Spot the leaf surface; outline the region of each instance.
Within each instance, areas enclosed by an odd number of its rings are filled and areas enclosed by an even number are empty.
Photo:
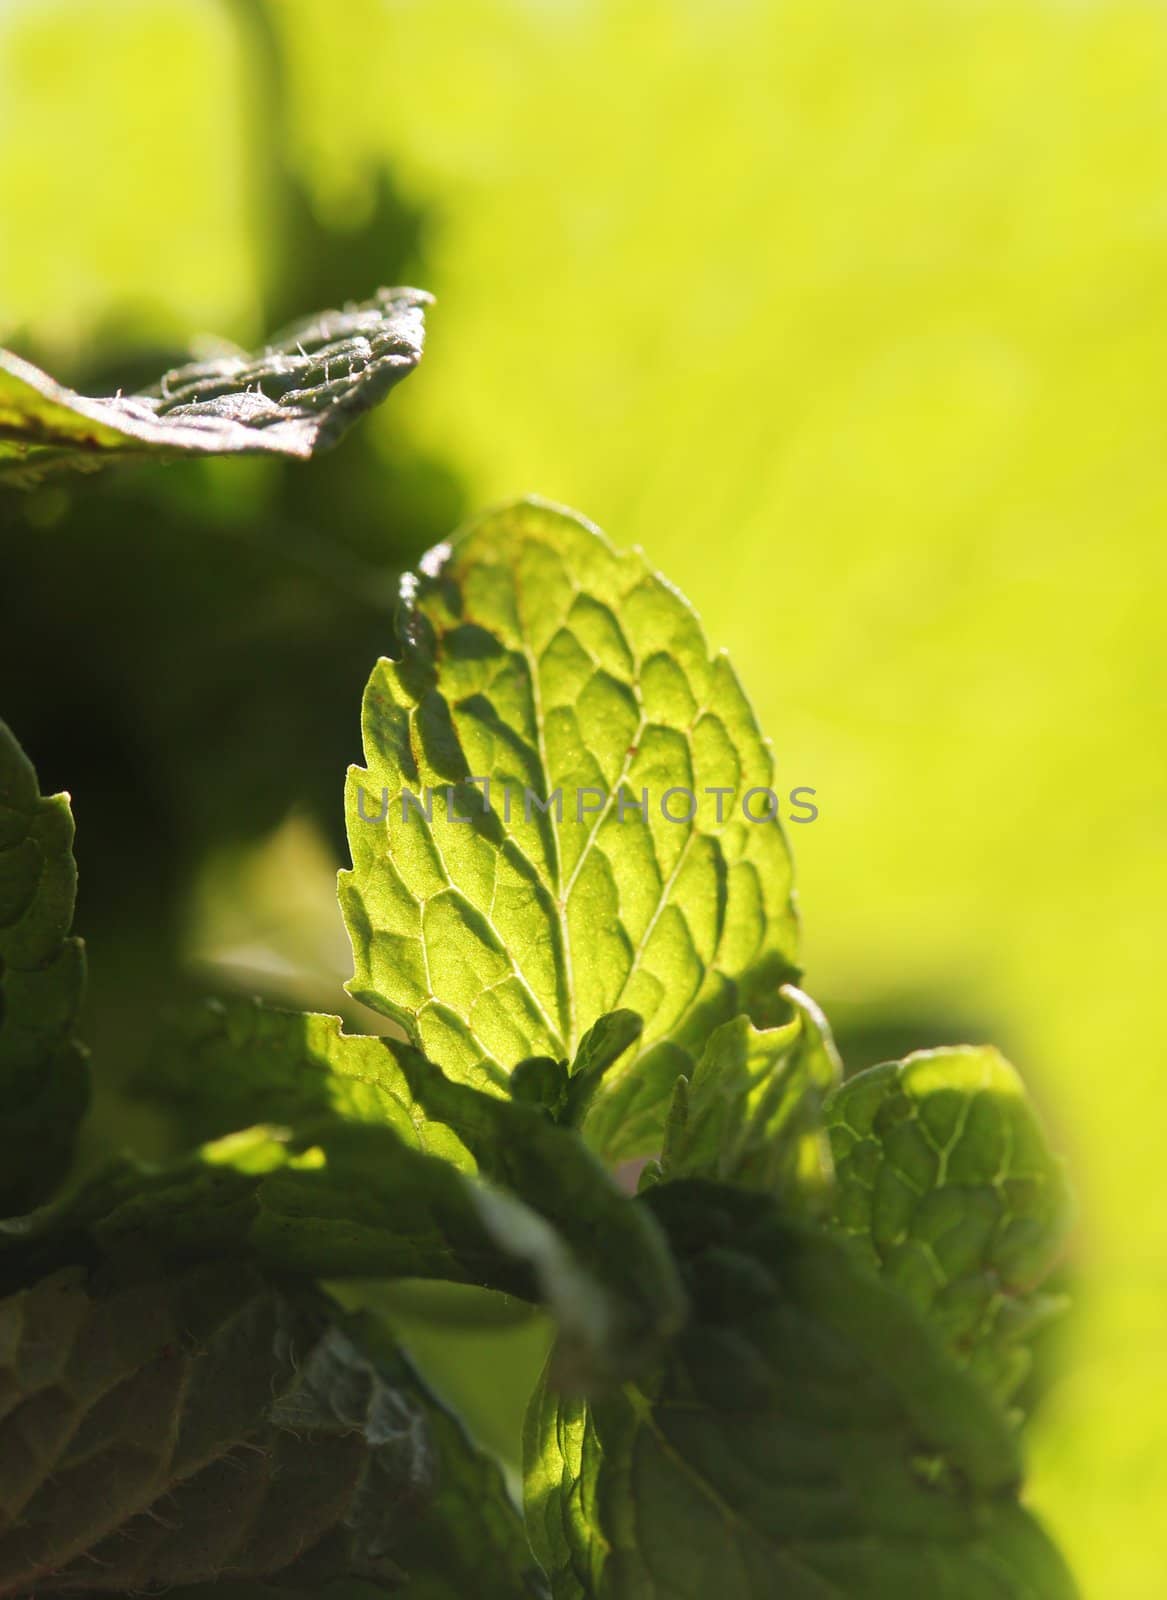
[[[774,1194],[792,1208],[820,1204],[830,1185],[831,1166],[822,1119],[823,1098],[838,1084],[842,1069],[824,1016],[809,998],[790,985],[782,991],[796,1011],[794,1021],[776,1029],[757,1030],[744,1015],[722,1025],[710,1037],[691,1079],[677,1079],[659,1169],[664,1180],[695,1176]]]
[[[899,1293],[868,1272],[845,1242],[785,1221],[771,1202],[755,1194],[691,1181],[659,1185],[644,1197],[664,1223],[684,1270],[695,1314],[652,1379],[587,1403],[538,1392],[529,1411],[525,1450],[528,1528],[557,1600],[708,1600],[899,1600],[910,1594],[937,1600],[1070,1600],[1074,1588],[1058,1555],[1018,1500],[1020,1468],[1015,1432],[978,1383],[954,1365],[930,1326]]]
[[[399,660],[379,662],[366,691],[363,716],[365,767],[350,771],[346,808],[353,869],[341,876],[341,900],[354,950],[353,994],[396,1019],[450,1076],[501,1092],[509,1069],[531,1055],[572,1060],[587,1030],[605,1013],[626,1008],[644,1019],[642,1039],[602,1084],[588,1115],[588,1135],[611,1157],[647,1153],[658,1142],[673,1080],[694,1066],[710,1030],[744,1010],[761,1026],[788,1020],[778,987],[794,973],[795,931],[788,852],[779,822],[747,822],[741,808],[745,792],[772,784],[773,759],[725,655],[710,656],[695,613],[637,552],[619,553],[587,522],[542,503],[523,502],[487,515],[426,559],[404,587]]]
[[[46,1198],[70,1165],[78,1126],[88,1101],[88,1075],[85,1052],[72,1035],[84,987],[84,954],[80,940],[70,937],[76,889],[76,870],[72,852],[73,822],[67,795],[41,797],[34,770],[7,726],[0,720],[0,1217],[25,1211]]]
[[[112,1259],[125,1275],[147,1276],[173,1261],[229,1257],[311,1277],[442,1277],[451,1281],[484,1284],[531,1299],[538,1298],[530,1248],[507,1248],[483,1218],[470,1162],[466,1171],[407,1144],[389,1128],[325,1118],[298,1129],[261,1124],[204,1144],[174,1162],[157,1167],[124,1156],[94,1174],[73,1194],[41,1210],[0,1224],[0,1265],[9,1280],[77,1260]]]
[[[164,375],[154,390],[99,400],[78,395],[14,354],[0,350],[0,480],[34,481],[49,470],[66,467],[90,470],[116,459],[261,452],[304,459],[333,444],[353,421],[376,404],[419,363],[423,347],[425,306],[431,297],[414,289],[381,290],[370,301],[306,318],[276,336],[256,355],[235,354],[183,366]]]
[[[585,1120],[587,1113],[605,1077],[640,1039],[643,1033],[643,1019],[636,1013],[623,1008],[602,1015],[584,1034],[570,1067],[564,1105],[564,1116],[572,1126],[581,1126]]]
[[[378,1370],[388,1381],[408,1387],[422,1398],[441,1466],[433,1498],[421,1512],[402,1547],[402,1562],[411,1575],[408,1600],[461,1600],[480,1594],[491,1600],[546,1600],[549,1590],[533,1556],[517,1509],[506,1493],[498,1464],[471,1445],[459,1421],[424,1389],[406,1359],[376,1320],[364,1316],[353,1321],[356,1343],[374,1359]]]
[[[265,1258],[333,1277],[343,1274],[434,1276],[481,1283],[546,1300],[559,1321],[558,1374],[562,1382],[585,1387],[635,1370],[680,1323],[685,1302],[671,1257],[653,1217],[620,1192],[594,1155],[571,1128],[558,1126],[538,1105],[497,1098],[453,1082],[406,1042],[342,1034],[337,1018],[295,1014],[238,1001],[205,1005],[176,1019],[155,1056],[148,1089],[196,1137],[219,1139],[176,1187],[169,1177],[150,1180],[145,1228],[177,1227],[197,1240],[196,1221],[209,1210],[204,1197],[205,1163],[225,1158],[239,1183],[241,1166],[279,1160],[258,1191],[239,1197],[249,1209],[248,1235]],[[328,1256],[319,1209],[325,1197],[353,1222],[362,1217],[368,1233],[334,1238],[335,1258]],[[314,1142],[325,1164],[313,1167],[308,1134],[289,1147],[268,1129],[240,1133],[261,1117],[294,1128],[322,1127]],[[594,1065],[631,1037],[626,1021],[603,1028],[587,1059]],[[136,1226],[132,1182],[124,1220],[108,1215],[98,1223],[103,1239]],[[295,1205],[308,1206],[298,1230],[291,1226]]]
[[[0,1594],[143,1592],[226,1579],[245,1584],[262,1578],[293,1592],[351,1579],[393,1594],[409,1579],[409,1593],[461,1600],[472,1542],[482,1569],[478,1593],[513,1600],[533,1562],[496,1468],[485,1462],[419,1384],[399,1352],[375,1365],[319,1300],[282,1293],[250,1268],[218,1262],[130,1288],[87,1286],[78,1272],[63,1272],[0,1302]]]
[[[995,1049],[964,1047],[929,1051],[867,1070],[846,1082],[827,1103],[827,1116],[837,1175],[835,1223],[857,1242],[884,1277],[936,1320],[950,1349],[1004,1398],[1014,1391],[1029,1368],[1026,1337],[1063,1306],[1061,1298],[1040,1293],[1040,1286],[1059,1255],[1070,1218],[1070,1200],[1063,1165],[1050,1151],[1042,1127],[1017,1073]]]
[[[444,1122],[428,1114],[416,1097],[401,1063],[417,1053],[402,1041],[344,1033],[337,1016],[282,1010],[249,998],[212,999],[170,1011],[158,1030],[146,1069],[134,1085],[136,1094],[166,1114],[184,1144],[209,1142],[265,1122],[296,1128],[324,1118],[390,1129],[416,1151],[438,1156],[466,1174],[476,1171],[473,1155]]]

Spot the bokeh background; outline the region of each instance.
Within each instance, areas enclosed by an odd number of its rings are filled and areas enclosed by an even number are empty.
[[[349,962],[330,880],[342,853],[342,771],[359,752],[358,700],[373,658],[390,647],[396,574],[473,507],[529,490],[578,506],[621,543],[638,543],[699,605],[712,641],[729,647],[776,748],[782,786],[814,786],[822,816],[792,832],[805,922],[806,983],[835,1019],[849,1068],[921,1045],[990,1037],[1024,1070],[1075,1172],[1081,1220],[1063,1276],[1076,1308],[1039,1363],[1030,1496],[1071,1555],[1089,1600],[1161,1600],[1167,1575],[1167,1195],[1164,973],[1167,632],[1167,7],[1150,0],[37,0],[0,4],[0,340],[83,389],[127,389],[216,336],[250,344],[288,318],[407,280],[437,293],[423,368],[330,457],[307,468],[257,461],[124,471],[0,498],[0,706],[50,785],[74,794],[98,1096],[89,1144],[159,1137],[122,1088],[146,1060],[156,1009],[182,991],[235,985],[337,1011]],[[499,1310],[485,1359],[459,1324],[483,1311],[400,1293],[388,1306],[441,1386],[465,1396],[482,1361],[495,1379],[470,1420],[510,1460],[519,1403],[544,1330]]]

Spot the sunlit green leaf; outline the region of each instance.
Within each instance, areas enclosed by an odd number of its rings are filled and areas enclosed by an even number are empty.
[[[231,354],[166,372],[154,389],[139,394],[101,399],[79,396],[12,352],[0,351],[0,477],[31,481],[58,467],[91,469],[119,458],[266,452],[303,459],[332,444],[354,420],[375,405],[419,363],[423,346],[425,294],[415,289],[383,290],[363,304],[317,314],[282,331],[256,355]]]
[[[710,655],[694,612],[635,552],[619,553],[582,519],[540,503],[526,501],[488,515],[429,556],[405,588],[398,660],[379,663],[364,701],[365,768],[350,772],[346,810],[353,870],[341,876],[341,898],[356,958],[352,993],[395,1018],[452,1077],[501,1090],[513,1065],[532,1054],[571,1060],[587,1030],[606,1012],[626,1007],[645,1019],[642,1040],[601,1086],[588,1118],[588,1134],[612,1156],[645,1153],[658,1142],[672,1082],[693,1067],[712,1028],[745,1010],[761,1026],[788,1020],[777,990],[793,973],[795,938],[788,853],[778,821],[746,821],[742,801],[772,783],[772,757],[726,657]]]
[[[953,1363],[931,1327],[899,1293],[866,1270],[846,1243],[788,1223],[763,1196],[695,1181],[659,1185],[644,1198],[664,1223],[684,1271],[695,1315],[652,1378],[587,1404],[541,1391],[531,1404],[526,1444],[528,1528],[558,1600],[709,1600],[901,1600],[907,1595],[956,1600],[1069,1600],[1075,1591],[1058,1555],[1017,1499],[1021,1467],[1014,1432],[979,1384]]]
[[[795,1207],[817,1204],[829,1186],[830,1162],[822,1120],[822,1102],[842,1073],[827,1023],[813,1002],[790,985],[783,992],[795,1009],[795,1020],[779,1028],[759,1031],[743,1016],[721,1026],[710,1037],[691,1079],[677,1079],[659,1168],[662,1178],[699,1177],[772,1193]]]
[[[84,957],[81,941],[69,937],[76,889],[76,871],[72,854],[73,822],[67,795],[42,798],[33,769],[9,729],[0,720],[0,1216],[23,1211],[46,1198],[71,1162],[77,1127],[88,1100],[88,1078],[84,1052],[72,1036],[84,985]]]
[[[395,1592],[409,1579],[409,1592],[439,1600],[461,1600],[475,1560],[482,1566],[475,1593],[512,1600],[533,1562],[497,1470],[481,1458],[418,1382],[399,1352],[381,1347],[372,1361],[317,1297],[282,1293],[246,1266],[202,1265],[133,1288],[88,1288],[79,1272],[61,1272],[0,1302],[0,1594],[137,1592],[208,1583],[222,1575],[237,1583],[264,1579],[288,1591],[319,1588],[335,1580],[361,1580],[375,1591]]]
[[[135,1084],[136,1092],[166,1114],[184,1145],[214,1140],[261,1123],[298,1127],[325,1117],[390,1129],[415,1151],[440,1156],[465,1173],[475,1171],[475,1159],[447,1125],[419,1105],[401,1063],[416,1053],[401,1041],[343,1033],[339,1017],[277,1009],[247,998],[215,999],[172,1010],[159,1029],[145,1070]]]
[[[952,1352],[1005,1397],[1016,1388],[1029,1368],[1026,1336],[1061,1308],[1061,1299],[1038,1292],[1061,1249],[1069,1217],[1069,1198],[1062,1162],[1050,1153],[1043,1130],[1018,1075],[995,1049],[966,1047],[923,1052],[869,1070],[848,1081],[828,1102],[827,1113],[837,1173],[836,1223],[861,1245],[885,1278],[936,1319]]]

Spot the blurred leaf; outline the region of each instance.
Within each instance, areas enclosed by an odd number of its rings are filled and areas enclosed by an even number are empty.
[[[72,923],[77,875],[72,854],[73,824],[68,795],[41,797],[35,772],[8,727],[0,720],[0,1216],[26,1211],[47,1197],[68,1168],[89,1092],[85,1052],[72,1035],[84,987],[84,956],[81,941],[67,936]]]
[[[153,1125],[123,1100],[121,1079],[141,1066],[151,1036],[134,991],[174,998],[192,954],[187,908],[209,858],[226,870],[292,814],[326,831],[331,878],[344,848],[334,777],[359,753],[359,727],[352,716],[374,659],[387,648],[399,572],[465,516],[458,482],[441,457],[419,452],[395,417],[382,414],[346,435],[345,449],[316,455],[310,474],[288,456],[200,457],[86,478],[58,472],[30,494],[0,495],[0,674],[7,716],[46,779],[70,789],[83,830],[78,855],[89,944],[104,954],[88,981],[86,1031],[96,1047],[94,1108],[84,1135],[90,1149],[128,1142],[152,1150]],[[264,45],[271,18],[261,0],[181,20],[138,7],[116,60],[76,73],[75,61],[102,59],[102,40],[78,14],[62,37],[47,16],[0,28],[0,75],[20,101],[21,157],[6,167],[23,194],[57,194],[48,173],[30,174],[28,156],[64,140],[103,173],[117,144],[146,153],[116,185],[86,184],[96,239],[71,204],[66,232],[53,232],[62,212],[51,199],[37,234],[46,244],[30,282],[47,314],[10,318],[10,345],[84,395],[131,394],[188,359],[191,331],[222,327],[251,348],[263,331],[372,293],[375,284],[427,282],[421,247],[429,203],[404,189],[378,153],[353,165],[345,197],[336,197],[294,137],[300,118],[284,99],[280,50]],[[329,897],[315,911],[319,950],[340,936],[323,974],[288,986],[270,972],[249,977],[282,1001],[326,1010],[351,957]],[[162,135],[152,128],[158,96],[133,82],[153,49],[170,63],[167,86],[215,82],[221,103],[208,128],[204,108]],[[137,276],[110,275],[103,240]],[[175,160],[181,168],[182,216],[173,213]],[[40,71],[63,36],[67,57]],[[260,247],[256,258],[238,248],[246,234]],[[141,262],[166,258],[153,280]],[[69,265],[85,259],[84,284]],[[80,117],[88,132],[65,135]]]
[[[787,1600],[898,1600],[907,1594],[966,1600],[1069,1600],[1075,1589],[1056,1551],[1018,1501],[1019,1459],[1012,1429],[978,1384],[953,1364],[931,1328],[898,1293],[868,1274],[845,1243],[788,1224],[767,1199],[689,1180],[658,1186],[645,1198],[665,1226],[685,1273],[695,1316],[652,1379],[586,1405],[537,1392],[529,1414],[525,1446],[528,1526],[558,1600],[628,1600],[651,1593],[677,1600],[767,1600],[779,1593]]]
[[[513,1069],[510,1075],[510,1090],[513,1100],[537,1106],[554,1121],[561,1121],[566,1113],[569,1078],[566,1063],[549,1056],[534,1056],[523,1059]]]
[[[424,338],[423,308],[431,297],[412,289],[380,290],[372,300],[337,311],[319,313],[290,326],[255,356],[231,355],[166,372],[155,389],[137,395],[96,400],[77,395],[14,354],[0,350],[0,475],[27,482],[56,467],[92,468],[123,457],[265,453],[306,458],[336,442],[349,425],[377,403],[420,362]]]
[[[464,1169],[407,1144],[390,1128],[326,1117],[298,1129],[261,1124],[210,1142],[166,1166],[149,1165],[124,1156],[94,1174],[77,1191],[49,1208],[0,1224],[0,1270],[21,1278],[78,1260],[113,1259],[122,1270],[149,1274],[168,1261],[224,1256],[257,1261],[273,1269],[320,1277],[375,1276],[443,1277],[457,1282],[482,1283],[535,1299],[535,1281],[528,1262],[534,1252],[527,1237],[512,1251],[483,1220],[469,1162]]]
[[[956,1358],[983,1378],[1003,1400],[1012,1394],[1027,1374],[1030,1358],[1024,1340],[1064,1305],[1063,1299],[1038,1292],[1063,1247],[1071,1210],[1063,1163],[1050,1153],[1040,1122],[1015,1069],[994,1049],[965,1047],[922,1052],[862,1072],[842,1086],[827,1103],[827,1115],[837,1173],[836,1224],[859,1242],[875,1268],[933,1319]]]
[[[379,662],[366,691],[363,720],[366,768],[350,771],[346,814],[354,869],[341,877],[341,899],[354,949],[353,995],[399,1021],[453,1077],[503,1088],[507,1069],[532,1053],[568,1060],[599,1016],[625,1006],[645,1018],[641,1049],[599,1088],[588,1130],[608,1156],[643,1154],[658,1139],[674,1077],[693,1066],[711,1028],[745,1008],[762,1024],[786,1019],[777,988],[792,974],[796,935],[787,848],[778,823],[745,823],[738,808],[744,792],[771,782],[772,758],[725,656],[710,657],[696,617],[685,601],[635,553],[618,554],[589,523],[533,500],[489,514],[428,556],[403,589],[400,660]],[[665,820],[660,805],[670,789],[696,796],[694,821]]]
[[[358,1254],[346,1238],[330,1258],[318,1223],[296,1248],[307,1253],[299,1265],[322,1276],[393,1274],[451,1278],[531,1295],[532,1287],[511,1256],[530,1264],[539,1297],[548,1303],[560,1322],[557,1373],[564,1383],[585,1387],[636,1370],[681,1321],[684,1300],[669,1253],[650,1214],[621,1193],[576,1133],[550,1122],[540,1107],[485,1094],[448,1080],[412,1046],[398,1041],[341,1034],[338,1018],[278,1012],[242,1001],[208,1004],[175,1021],[144,1087],[196,1136],[232,1134],[261,1118],[309,1130],[329,1117],[337,1130],[322,1142],[338,1201],[377,1230],[373,1256]],[[272,1178],[259,1202],[262,1248],[287,1266],[288,1237],[273,1237]],[[245,1153],[247,1162],[274,1159],[273,1134],[255,1129],[215,1148]],[[410,1256],[405,1221],[412,1216],[432,1242],[428,1253]],[[295,1179],[305,1207],[323,1176],[308,1169]],[[386,1167],[364,1191],[364,1173],[379,1148]],[[151,1194],[146,1228],[157,1227],[157,1199]],[[444,1262],[443,1243],[458,1254],[458,1266]],[[348,1143],[345,1128],[353,1136],[370,1135],[368,1145]],[[466,1250],[477,1250],[477,1278],[471,1270]],[[181,1219],[184,1232],[194,1227],[193,1215]],[[467,1185],[476,1174],[486,1185]]]
[[[364,1284],[345,1284],[341,1291],[356,1307],[372,1309],[395,1325],[399,1319],[415,1326],[460,1334],[490,1333],[545,1326],[545,1319],[539,1309],[528,1302],[487,1289],[432,1280],[371,1280]]]
[[[236,1583],[262,1578],[299,1593],[349,1578],[394,1593],[408,1579],[410,1595],[461,1600],[472,1561],[482,1562],[480,1593],[512,1600],[531,1563],[523,1532],[498,1476],[418,1383],[399,1352],[383,1348],[375,1365],[330,1318],[319,1298],[294,1298],[270,1286],[253,1269],[223,1263],[193,1268],[143,1286],[102,1291],[84,1287],[80,1273],[62,1272],[0,1302],[0,1508],[0,1594],[140,1591],[206,1583],[225,1574]]]
[[[795,1020],[781,1028],[759,1031],[743,1016],[721,1026],[711,1035],[691,1079],[677,1079],[660,1164],[663,1179],[702,1178],[769,1192],[792,1208],[818,1204],[830,1183],[830,1161],[822,1119],[823,1098],[839,1082],[841,1068],[825,1018],[809,998],[788,984],[782,992],[795,1008]]]

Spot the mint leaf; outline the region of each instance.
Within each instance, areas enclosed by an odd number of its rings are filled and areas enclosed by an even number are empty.
[[[669,1248],[651,1215],[620,1192],[594,1154],[571,1128],[557,1125],[538,1105],[500,1099],[447,1079],[416,1052],[403,1048],[399,1053],[402,1070],[419,1105],[454,1132],[476,1158],[480,1172],[504,1193],[493,1196],[492,1207],[507,1195],[515,1195],[549,1224],[570,1249],[574,1272],[582,1268],[593,1285],[591,1301],[580,1300],[583,1321],[561,1319],[560,1339],[553,1356],[555,1383],[570,1389],[586,1389],[638,1372],[682,1322],[687,1307]],[[589,1041],[584,1071],[594,1071],[629,1034],[619,1019]],[[500,1218],[503,1238],[510,1233],[505,1209]]]
[[[353,869],[341,876],[340,895],[354,950],[353,994],[397,1020],[450,1076],[501,1092],[509,1069],[530,1055],[572,1060],[586,1031],[605,1013],[627,1008],[645,1019],[641,1044],[604,1082],[588,1115],[588,1135],[610,1156],[642,1154],[657,1144],[675,1076],[692,1070],[711,1029],[744,1010],[761,1026],[787,1019],[777,989],[794,971],[795,929],[788,851],[778,822],[747,822],[740,809],[745,792],[772,784],[773,758],[725,656],[711,658],[694,612],[635,552],[619,553],[585,521],[542,503],[523,502],[488,515],[428,556],[404,588],[400,659],[378,663],[366,691],[363,720],[366,767],[349,773],[347,817]],[[660,810],[668,790],[676,816],[697,804],[693,822],[667,821]]]
[[[495,1469],[481,1460],[396,1353],[380,1368],[366,1357],[318,1298],[286,1294],[248,1268],[219,1263],[128,1288],[86,1286],[78,1272],[60,1273],[0,1302],[0,1594],[138,1592],[179,1585],[263,1578],[294,1591],[350,1578],[387,1593],[410,1581],[410,1592],[459,1599],[463,1591],[437,1580],[465,1565],[468,1540],[480,1537],[486,1595],[512,1598],[531,1559]],[[448,1525],[470,1488],[476,1500],[466,1527]]]
[[[419,1105],[402,1063],[418,1053],[399,1040],[344,1034],[339,1017],[279,1010],[253,999],[212,999],[171,1011],[159,1028],[146,1070],[134,1086],[136,1094],[166,1113],[185,1144],[208,1142],[264,1122],[294,1128],[328,1118],[389,1129],[415,1151],[440,1157],[467,1175],[477,1170],[473,1157],[451,1128]]]
[[[334,1277],[347,1273],[444,1276],[538,1296],[550,1304],[560,1323],[557,1371],[564,1384],[589,1386],[636,1370],[678,1326],[685,1304],[669,1252],[652,1217],[622,1194],[577,1135],[549,1119],[540,1105],[498,1098],[449,1081],[413,1047],[399,1041],[344,1035],[336,1018],[279,1012],[237,1000],[212,1003],[176,1019],[160,1045],[145,1087],[197,1138],[231,1134],[201,1158],[255,1171],[254,1162],[282,1161],[252,1200],[258,1207],[249,1235],[266,1260]],[[132,1227],[191,1230],[202,1211],[205,1171],[196,1166],[192,1177],[149,1180],[146,1219],[129,1212]],[[320,1218],[298,1230],[271,1228],[273,1207],[320,1206],[323,1192],[353,1220],[364,1216],[366,1254],[353,1234],[337,1240],[335,1261],[324,1252]],[[323,1169],[306,1166],[267,1130],[235,1133],[261,1117],[304,1130],[328,1118],[317,1144],[326,1157]],[[636,1033],[626,1018],[598,1027],[584,1062],[593,1071]],[[421,1228],[412,1248],[400,1232],[409,1219]],[[365,1175],[380,1149],[387,1171]],[[115,1222],[108,1216],[100,1225],[105,1246]]]
[[[899,1293],[867,1272],[845,1242],[786,1221],[766,1197],[692,1181],[657,1186],[644,1198],[666,1228],[687,1280],[694,1316],[652,1378],[586,1404],[541,1391],[532,1402],[525,1443],[528,1527],[558,1600],[704,1600],[713,1593],[726,1600],[897,1600],[912,1594],[954,1600],[1066,1600],[1075,1592],[1060,1558],[1018,1500],[1020,1465],[1014,1432],[979,1384],[953,1364],[931,1327]]]
[[[554,1121],[561,1121],[567,1118],[569,1079],[567,1063],[545,1056],[533,1056],[520,1061],[510,1073],[510,1089],[514,1100],[538,1106]]]
[[[70,936],[76,888],[76,870],[72,854],[73,824],[67,795],[42,798],[34,771],[8,727],[0,720],[0,1216],[23,1212],[48,1197],[72,1160],[77,1128],[89,1100],[86,1055],[72,1035],[85,984],[82,942]]]
[[[1071,1211],[1063,1163],[1050,1153],[1041,1125],[1017,1073],[995,1049],[966,1047],[922,1052],[863,1072],[842,1086],[827,1104],[827,1115],[837,1174],[836,1225],[857,1240],[873,1265],[937,1323],[951,1351],[1005,1398],[1016,1389],[1030,1367],[1025,1338],[1062,1307],[1061,1299],[1037,1292],[1061,1250]]]
[[[822,1122],[822,1100],[841,1077],[841,1068],[826,1020],[813,1001],[790,985],[782,993],[795,1009],[795,1019],[781,1028],[758,1031],[744,1015],[719,1027],[710,1037],[691,1079],[677,1079],[659,1169],[662,1178],[700,1177],[768,1192],[796,1206],[820,1202],[830,1183],[830,1157]]]
[[[140,394],[103,399],[81,397],[14,354],[0,349],[0,480],[34,481],[47,471],[65,466],[88,471],[116,459],[258,452],[306,458],[336,442],[351,423],[376,404],[420,362],[424,335],[423,309],[431,297],[414,289],[381,290],[369,302],[311,316],[282,331],[255,356],[239,354],[187,365],[165,374],[155,389]]]
[[[605,1076],[643,1035],[643,1020],[637,1013],[624,1009],[603,1014],[586,1032],[580,1042],[570,1069],[564,1104],[564,1116],[571,1125],[578,1126],[583,1123],[587,1112]]]
[[[385,1381],[408,1389],[421,1401],[440,1464],[433,1498],[419,1513],[401,1546],[400,1561],[409,1574],[408,1600],[461,1600],[480,1595],[486,1600],[544,1600],[549,1591],[533,1557],[519,1513],[506,1492],[498,1464],[473,1447],[459,1421],[428,1392],[382,1326],[370,1317],[362,1316],[346,1324],[360,1349],[372,1358]]]
[[[571,1063],[546,1056],[529,1057],[519,1062],[511,1071],[509,1086],[513,1097],[540,1105],[556,1120],[570,1126],[580,1126],[606,1073],[640,1037],[643,1031],[643,1020],[632,1011],[618,1010],[601,1017],[585,1034]]]
[[[0,1269],[25,1277],[68,1262],[110,1259],[127,1275],[149,1275],[168,1262],[223,1257],[255,1261],[272,1269],[318,1277],[443,1277],[451,1281],[483,1284],[530,1299],[539,1297],[527,1239],[510,1248],[483,1217],[481,1198],[468,1173],[408,1145],[389,1128],[331,1119],[296,1129],[261,1124],[208,1143],[173,1163],[155,1167],[124,1156],[98,1172],[72,1195],[29,1216],[0,1223]]]
[[[618,1227],[616,1201],[631,1212],[632,1202],[613,1189],[598,1219],[577,1186],[564,1191],[582,1205],[573,1232],[589,1247],[586,1261],[540,1211],[502,1189],[482,1183],[448,1161],[413,1150],[387,1127],[332,1121],[297,1130],[260,1125],[211,1142],[174,1164],[158,1169],[124,1158],[95,1176],[69,1201],[0,1225],[0,1275],[25,1277],[69,1262],[110,1259],[127,1275],[148,1276],[166,1263],[219,1257],[255,1261],[272,1270],[319,1278],[433,1278],[485,1287],[548,1306],[560,1329],[566,1378],[582,1385],[624,1376],[677,1320],[679,1292],[649,1218]],[[599,1229],[641,1252],[609,1268]],[[637,1264],[651,1273],[642,1284],[631,1282]]]

